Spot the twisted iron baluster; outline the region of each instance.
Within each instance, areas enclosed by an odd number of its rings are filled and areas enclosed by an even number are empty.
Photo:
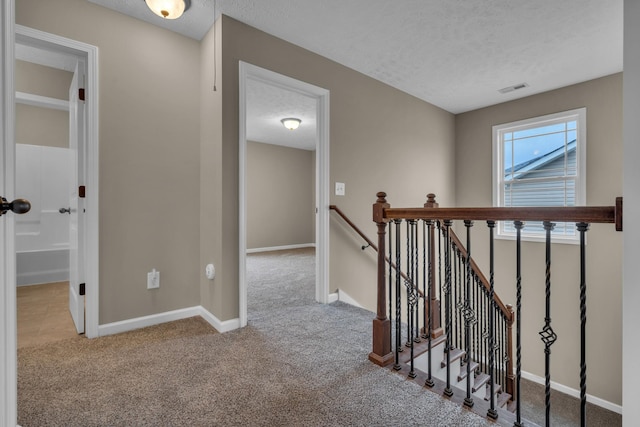
[[[424,305],[423,316],[423,331],[422,338],[425,339],[427,338],[427,334],[431,332],[427,330],[427,306],[430,306],[431,302],[430,297],[427,297],[428,293],[427,288],[427,263],[426,259],[427,255],[426,240],[426,221],[422,220],[422,241],[423,245],[422,249],[423,257],[423,295],[426,300]]]
[[[545,346],[545,426],[550,427],[551,390],[550,377],[550,363],[551,347],[556,340],[557,336],[551,326],[551,282],[550,278],[551,258],[551,232],[556,224],[544,220],[543,224],[546,234],[546,252],[545,289],[545,324],[543,328],[539,333]]]
[[[494,365],[494,351],[493,353],[494,341],[493,328],[495,311],[491,308],[489,311],[489,338],[488,346],[491,350],[489,352],[489,373],[490,403],[490,407],[487,413],[487,416],[493,419],[497,419],[498,415],[495,405]],[[486,222],[489,229],[489,244],[490,258],[489,262],[490,266],[490,278],[489,301],[493,302],[495,293],[494,286],[494,235],[495,221],[490,220]]]
[[[410,330],[412,323],[412,319],[413,313],[411,310],[410,305],[411,305],[409,296],[410,290],[410,285],[412,285],[411,270],[412,263],[411,261],[411,257],[413,254],[410,247],[410,226],[411,220],[406,220],[406,250],[407,274],[409,278],[409,281],[405,281],[405,285],[407,297],[407,340],[405,344],[406,347],[410,347],[412,344],[412,331]]]
[[[395,256],[396,262],[395,285],[396,297],[396,335],[395,358],[394,370],[400,370],[401,368],[399,361],[399,353],[403,351],[401,340],[401,274],[400,276],[401,269],[400,244],[401,246],[400,237],[400,233],[401,219],[395,219],[394,222],[396,226],[396,233]]]
[[[514,226],[516,230],[516,391],[515,395],[516,403],[516,420],[513,425],[516,427],[521,427],[523,426],[521,418],[521,317],[522,297],[521,274],[521,232],[524,225],[523,221],[514,221]]]
[[[471,338],[470,334],[471,328],[476,321],[474,312],[471,306],[471,282],[472,278],[471,261],[471,228],[473,225],[473,221],[469,220],[465,220],[464,223],[467,230],[467,235],[466,248],[467,252],[466,265],[466,293],[465,304],[463,313],[465,322],[465,339],[466,353],[465,357],[467,378],[466,376],[466,396],[464,400],[464,405],[468,407],[473,407],[474,401],[471,395]]]
[[[390,322],[392,318],[392,293],[393,285],[392,287],[393,282],[392,265],[391,260],[393,259],[392,254],[392,241],[393,243],[392,234],[392,228],[390,225],[388,228],[388,261],[389,259],[388,266],[389,271],[388,274],[388,291],[389,295],[388,306],[388,310]],[[389,334],[390,346],[389,348],[393,348],[393,341],[392,334]]]
[[[414,238],[415,224],[415,220],[407,220],[407,256],[408,266],[407,264],[408,279],[406,282],[407,299],[408,307],[408,318],[409,322],[408,327],[408,343],[410,350],[410,371],[408,375],[411,378],[415,378],[416,374],[414,368],[414,327],[414,311],[416,308],[417,299],[417,294],[415,286],[415,261],[414,252],[415,242]]]
[[[420,343],[419,320],[420,305],[418,304],[420,300],[419,289],[419,256],[418,233],[418,224],[415,219],[412,224],[413,234],[413,261],[414,265],[413,284],[416,300],[415,313],[414,332],[414,336],[413,341],[416,343]]]
[[[581,403],[580,408],[581,426],[586,427],[586,338],[586,258],[585,235],[589,228],[589,224],[581,222],[577,224],[577,228],[580,234],[580,308],[581,330],[581,353],[580,376],[580,393]]]
[[[442,295],[442,235],[443,231],[442,229],[442,225],[441,221],[437,221],[438,237],[438,290],[440,305],[443,300]],[[442,325],[442,310],[439,310],[439,324]]]
[[[459,326],[461,324],[458,320],[458,309],[460,305],[461,295],[462,290],[460,284],[460,252],[458,247],[454,244],[451,249],[454,257],[452,277],[453,277],[452,297],[456,308],[453,312],[452,327],[454,331],[453,338],[453,347],[460,348],[460,343],[462,340],[462,331]]]
[[[446,339],[445,343],[446,363],[446,386],[443,393],[450,398],[453,394],[451,387],[451,362],[450,358],[451,342],[451,313],[452,309],[451,298],[451,258],[450,249],[451,245],[450,240],[450,228],[452,224],[451,220],[444,220],[445,231],[446,249],[445,256],[445,280],[444,289],[445,299]]]
[[[432,328],[433,324],[432,313],[432,283],[433,279],[432,274],[432,247],[431,243],[434,230],[433,220],[428,220],[427,223],[429,233],[428,255],[428,281],[427,298],[429,302],[428,309],[428,327],[427,331],[428,349],[428,367],[427,378],[425,382],[425,386],[431,387],[435,386],[432,377]]]

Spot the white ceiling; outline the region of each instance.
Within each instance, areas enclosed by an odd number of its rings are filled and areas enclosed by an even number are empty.
[[[247,106],[247,140],[310,150],[315,150],[316,142],[316,98],[310,98],[299,93],[263,83],[255,80],[249,79],[246,86]],[[302,120],[299,128],[292,131],[285,128],[281,123],[281,119],[291,117]]]
[[[622,71],[623,15],[623,0],[276,0],[215,0],[215,15],[224,14],[340,63],[453,113],[459,113],[554,89]],[[93,2],[199,40],[210,28],[214,18],[214,0],[191,0],[191,6],[179,20],[163,20],[152,13],[142,0],[88,0]],[[525,82],[529,87],[503,95],[497,90]],[[286,110],[281,102],[279,109]]]

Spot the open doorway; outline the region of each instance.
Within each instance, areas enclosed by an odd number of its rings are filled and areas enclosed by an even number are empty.
[[[15,46],[16,92],[16,190],[21,196],[32,200],[32,211],[16,219],[15,224],[18,296],[20,300],[46,301],[46,307],[26,307],[21,311],[36,315],[23,317],[18,309],[18,329],[23,330],[20,319],[37,323],[47,322],[47,329],[57,324],[57,330],[46,336],[68,337],[69,333],[63,325],[70,315],[72,333],[94,337],[98,335],[98,201],[97,70],[97,49],[89,45],[21,26],[16,26]],[[46,313],[56,313],[53,319],[39,318],[35,313],[46,309]],[[31,336],[30,340],[37,343],[40,338]]]
[[[240,62],[240,168],[240,237],[239,241],[240,255],[240,326],[247,325],[247,249],[286,249],[293,249],[315,245],[315,299],[322,303],[328,303],[328,238],[329,216],[329,94],[327,90],[248,64]],[[248,199],[250,189],[248,185],[250,158],[254,158],[257,151],[276,159],[280,156],[288,156],[313,167],[302,179],[310,181],[306,202],[303,195],[296,201],[290,200],[275,187],[266,196],[279,205],[284,205],[283,215],[293,215],[291,225],[301,233],[296,236],[290,234],[296,230],[289,229],[286,233],[279,233],[269,230],[265,233],[248,213],[250,203]],[[301,120],[298,136],[285,129],[281,119],[294,118]],[[274,212],[262,211],[263,228],[268,228]],[[274,147],[277,140],[279,148],[267,148],[255,143],[251,139],[269,140]],[[308,236],[310,227],[314,229],[314,242],[304,242],[304,234]],[[287,183],[287,197],[294,191]],[[307,218],[311,219],[310,224],[304,226]],[[260,117],[249,119],[251,113]],[[304,124],[309,132],[305,135],[304,130]],[[272,133],[270,127],[278,130]]]
[[[34,48],[18,43],[16,47],[16,107],[16,193],[31,202],[31,211],[15,218],[16,244],[16,267],[18,330],[18,347],[42,344],[74,337],[78,333],[84,333],[84,321],[75,323],[69,308],[70,254],[70,229],[72,225],[69,192],[71,184],[75,179],[73,151],[70,146],[70,120],[69,95],[78,59],[58,56],[56,61],[43,61],[44,54]]]

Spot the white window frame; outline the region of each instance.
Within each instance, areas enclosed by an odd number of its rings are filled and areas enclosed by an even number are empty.
[[[505,133],[531,128],[540,127],[558,122],[577,120],[576,155],[575,200],[575,206],[586,206],[586,159],[587,143],[586,120],[587,113],[585,107],[576,109],[527,119],[493,126],[492,131],[493,139],[492,146],[493,156],[492,171],[493,207],[504,207],[504,150],[503,137]],[[527,231],[526,222],[521,235],[523,241],[545,242],[545,237],[544,233]],[[552,242],[575,244],[579,243],[579,236],[577,232],[572,235],[558,235],[552,233]],[[495,238],[500,239],[515,240],[516,236],[514,232],[505,231],[504,221],[499,221]]]

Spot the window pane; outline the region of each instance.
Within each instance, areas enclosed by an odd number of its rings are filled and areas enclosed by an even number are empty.
[[[538,127],[520,130],[514,132],[514,139],[518,139],[523,138],[534,136],[547,134],[551,133],[564,132],[566,128],[564,122],[560,123]]]

